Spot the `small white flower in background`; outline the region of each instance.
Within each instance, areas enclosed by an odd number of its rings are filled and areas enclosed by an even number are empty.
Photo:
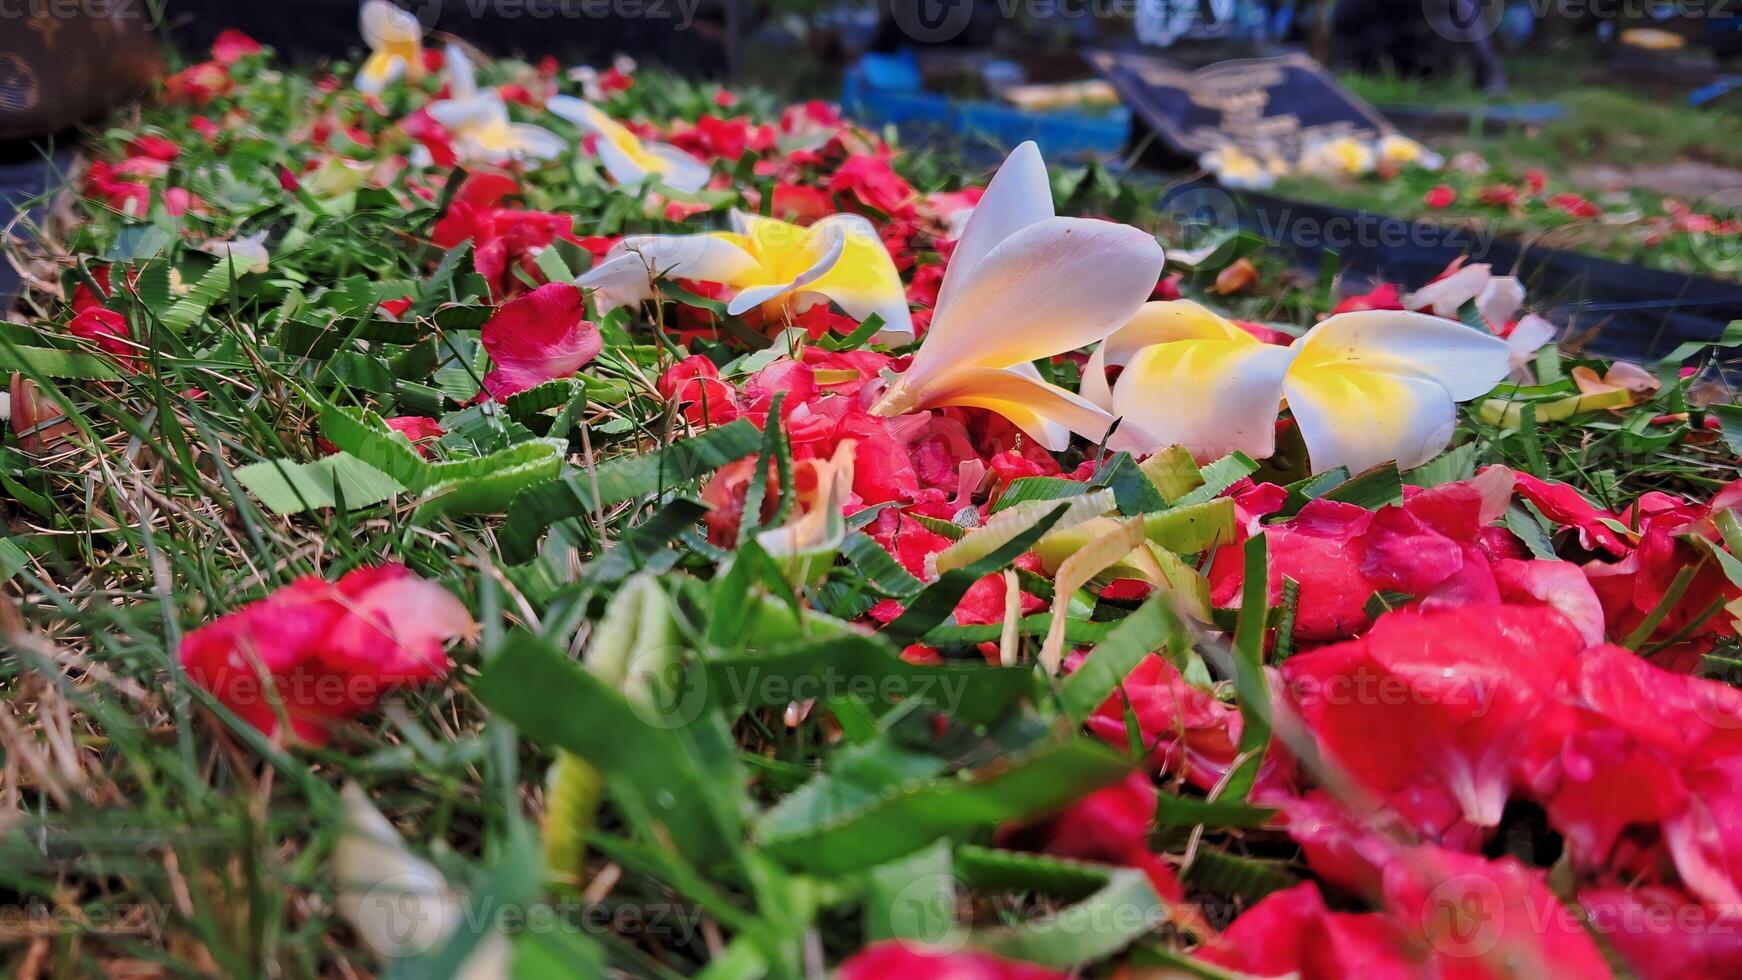
[[[267,232],[263,230],[252,235],[237,239],[211,239],[198,246],[201,251],[220,258],[228,256],[240,271],[255,274],[266,272],[270,266],[270,256],[264,245]]]
[[[632,187],[650,180],[687,193],[695,193],[706,187],[711,175],[710,167],[677,147],[661,142],[641,139],[624,126],[588,102],[570,96],[558,95],[546,101],[547,109],[577,126],[581,131],[597,136],[597,152],[608,174],[619,186]]]
[[[367,94],[379,94],[386,86],[399,79],[416,82],[424,76],[421,47],[423,31],[417,19],[412,13],[384,0],[368,0],[361,7],[359,16],[360,32],[371,52],[361,67],[355,81],[356,88]]]
[[[602,262],[578,278],[577,285],[594,290],[594,304],[602,314],[618,306],[639,302],[653,296],[653,279],[685,278],[729,286],[734,291],[727,312],[736,316],[760,307],[771,307],[777,312],[799,313],[819,303],[831,300],[860,322],[875,313],[884,321],[877,340],[896,343],[910,341],[915,337],[906,296],[898,271],[871,222],[857,214],[834,214],[807,227],[733,211],[733,231],[677,236],[630,236],[615,245]]]
[[[1033,363],[1101,340],[1136,313],[1158,282],[1165,255],[1153,236],[1130,226],[1099,220],[1056,216],[1045,165],[1034,142],[1019,145],[994,176],[956,244],[940,288],[930,329],[906,371],[897,377],[870,410],[877,415],[897,415],[952,405],[984,408],[1002,415],[1046,449],[1064,449],[1073,431],[1095,441],[1103,438],[1112,419],[1100,406],[1042,379]]]
[[[1490,171],[1490,167],[1487,161],[1479,154],[1473,151],[1463,151],[1454,155],[1449,162],[1449,169],[1455,172],[1476,176],[1486,176]]]
[[[429,103],[428,114],[450,132],[455,153],[461,160],[498,164],[517,159],[547,160],[559,157],[568,147],[567,141],[540,126],[511,122],[507,105],[494,88],[480,89],[470,60],[459,47],[450,44],[444,53],[450,98]]]

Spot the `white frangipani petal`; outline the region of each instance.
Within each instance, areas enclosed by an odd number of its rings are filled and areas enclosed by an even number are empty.
[[[671,188],[688,193],[695,193],[705,189],[711,178],[711,170],[707,165],[685,151],[669,144],[657,142],[646,142],[644,146],[647,152],[659,158],[666,166],[659,176],[662,182]]]
[[[577,278],[577,285],[594,291],[595,304],[601,313],[652,297],[654,279],[682,277],[714,282],[730,282],[757,269],[756,259],[729,238],[712,235],[684,236],[630,236],[615,245],[604,260]]]
[[[1130,320],[1146,300],[1158,278],[1165,256],[1152,236],[1129,226],[1091,219],[1052,217],[1022,228],[994,248],[971,269],[957,277],[947,302],[940,301],[925,341],[905,376],[911,390],[922,390],[931,380],[961,366],[1007,367],[1073,350],[1100,340]],[[956,275],[953,263],[946,284]]]
[[[1456,319],[1463,305],[1481,295],[1493,278],[1490,264],[1476,263],[1462,266],[1441,278],[1404,297],[1403,305],[1410,310],[1429,310],[1437,316]]]
[[[456,44],[450,43],[444,48],[444,62],[448,83],[449,99],[461,101],[471,99],[479,93],[474,67],[462,48]]]
[[[397,43],[420,42],[422,37],[422,27],[414,14],[386,0],[365,0],[359,11],[360,32],[366,44],[373,50],[379,50]]]
[[[961,406],[984,408],[1003,416],[1051,452],[1067,448],[1072,431],[1096,442],[1104,438],[1113,419],[1100,407],[1064,389],[1041,380],[1030,365],[1008,369],[972,367],[953,372],[937,384],[928,404],[934,407]]]
[[[1559,330],[1549,321],[1536,314],[1526,314],[1505,339],[1510,359],[1512,380],[1528,383],[1535,381],[1528,369],[1538,350],[1553,341]]]
[[[1265,458],[1275,453],[1275,435],[1284,379],[1296,353],[1291,349],[1249,340],[1203,338],[1182,340],[1146,347],[1132,357],[1113,392],[1112,413],[1123,420],[1112,446],[1147,453],[1169,445],[1185,445],[1198,459],[1213,459],[1237,450],[1255,458]]]
[[[1295,342],[1301,369],[1336,367],[1370,373],[1407,374],[1431,379],[1446,389],[1451,398],[1461,402],[1487,393],[1505,378],[1509,365],[1506,343],[1482,330],[1443,318],[1405,311],[1371,310],[1339,314],[1322,321]]]
[[[979,202],[970,213],[951,255],[949,270],[939,290],[937,308],[942,308],[960,282],[966,281],[973,268],[998,245],[1022,229],[1055,216],[1054,204],[1045,164],[1035,143],[1028,141],[1018,146],[997,171]]]
[[[1514,319],[1524,303],[1525,290],[1521,280],[1511,276],[1495,276],[1487,283],[1476,298],[1476,307],[1479,314],[1491,330],[1499,332]]]
[[[1149,346],[1187,339],[1224,339],[1255,342],[1251,335],[1198,304],[1187,301],[1155,301],[1144,304],[1133,318],[1097,346],[1083,372],[1079,390],[1083,396],[1109,410],[1113,409],[1113,393],[1106,380],[1106,369],[1125,366],[1137,352]]]
[[[1456,402],[1442,385],[1427,377],[1332,369],[1289,374],[1283,386],[1291,413],[1307,447],[1314,473],[1342,466],[1354,474],[1393,459],[1404,470],[1429,461],[1447,446],[1456,426]]]
[[[512,123],[509,128],[512,145],[510,153],[514,158],[537,160],[550,160],[559,158],[570,147],[567,142],[556,134],[536,125],[524,123]]]

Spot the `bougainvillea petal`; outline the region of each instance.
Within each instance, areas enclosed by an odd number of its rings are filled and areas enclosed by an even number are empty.
[[[583,318],[585,312],[581,290],[571,283],[549,283],[503,305],[484,326],[481,339],[495,366],[482,381],[490,396],[500,399],[553,379],[569,377],[599,353],[603,342],[597,327]]]
[[[895,976],[908,980],[1064,980],[1066,974],[1033,964],[1010,960],[971,950],[956,951],[934,950],[919,944],[898,940],[888,940],[863,949],[843,962],[836,974],[839,980],[886,980]]]
[[[391,686],[440,678],[449,668],[444,644],[473,632],[474,623],[462,604],[444,589],[411,575],[403,566],[393,564],[356,569],[333,584],[311,577],[301,579],[183,636],[178,657],[190,676],[249,724],[270,735],[283,734],[318,744],[327,740],[333,723],[372,707]],[[280,733],[280,713],[289,723],[290,731]]]
[[[1282,667],[1295,706],[1330,760],[1375,792],[1395,799],[1421,785],[1443,792],[1457,801],[1465,819],[1478,826],[1496,825],[1514,782],[1514,766],[1526,750],[1517,733],[1547,706],[1560,674],[1585,643],[1560,615],[1541,608],[1466,606],[1426,612],[1407,610],[1387,614],[1361,639],[1292,656]]]

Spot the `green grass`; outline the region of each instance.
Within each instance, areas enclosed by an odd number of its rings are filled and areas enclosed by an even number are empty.
[[[1001,919],[1075,902],[1089,915],[1159,907],[1140,875],[989,847],[996,824],[1046,813],[1124,772],[1128,760],[1075,731],[1139,655],[1166,647],[1207,681],[1225,640],[1186,631],[1164,603],[1073,605],[1067,635],[1095,645],[1103,666],[1071,677],[1064,703],[1028,667],[992,668],[947,617],[972,580],[1004,568],[1046,528],[1037,522],[991,557],[927,585],[901,573],[875,543],[851,538],[819,580],[794,587],[753,543],[722,550],[703,539],[693,498],[715,467],[662,462],[740,458],[748,448],[652,456],[691,435],[651,383],[674,359],[666,304],[606,319],[608,349],[549,402],[472,405],[486,290],[461,249],[445,254],[427,240],[441,207],[363,191],[319,199],[279,188],[277,166],[299,167],[315,149],[283,138],[326,110],[362,112],[352,93],[325,104],[307,76],[246,62],[237,99],[251,120],[220,153],[204,151],[182,108],[150,107],[126,129],[90,134],[93,151],[114,153],[133,128],[151,126],[190,149],[173,177],[211,204],[204,216],[128,218],[88,201],[70,205],[16,254],[34,276],[17,323],[0,332],[0,357],[40,388],[36,399],[66,422],[42,432],[8,432],[0,449],[6,591],[0,617],[9,655],[0,659],[0,902],[48,925],[0,958],[60,979],[102,975],[139,962],[170,976],[317,978],[376,970],[395,976],[447,975],[441,952],[384,966],[338,912],[335,854],[345,820],[340,787],[354,781],[418,854],[475,901],[557,911],[556,927],[516,935],[517,977],[579,976],[601,958],[621,974],[675,978],[723,963],[749,976],[808,977],[877,936],[937,927],[936,883],[959,879],[975,938],[1099,973],[1125,942],[1179,945],[1176,933],[1049,935]],[[316,748],[272,745],[183,675],[175,655],[182,635],[305,574],[326,576],[392,559],[461,596],[483,629],[447,682],[399,692]],[[236,477],[248,463],[320,459],[337,409],[439,415],[442,459],[476,461],[541,434],[560,442],[564,468],[544,491],[468,512],[419,510],[417,492],[290,516],[270,514]],[[1535,467],[1619,504],[1647,489],[1706,492],[1735,475],[1735,453],[1706,434],[1676,379],[1629,414],[1505,428],[1465,418],[1459,447],[1430,466],[1444,480],[1490,462]],[[1286,838],[1253,830],[1250,807],[1178,797],[1170,785],[1158,796],[1192,816],[1165,845],[1194,852],[1217,903],[1249,902],[1303,870]],[[1249,238],[1231,237],[1213,263],[1185,275],[1186,293],[1239,315],[1306,327],[1332,302],[1331,277],[1301,283]],[[525,204],[576,215],[583,230],[616,234],[640,198],[608,185],[579,154],[524,178]],[[70,292],[105,261],[117,271],[108,303],[132,328],[142,370],[121,373],[67,336]],[[275,266],[208,291],[193,312],[170,283],[197,284],[211,272],[200,237],[268,228]],[[1146,221],[1150,195],[1100,168],[1055,174],[1061,210]],[[692,119],[712,104],[709,92],[650,71],[617,113]],[[909,608],[899,630],[946,650],[947,668],[903,663],[900,642],[843,627],[883,597]],[[791,450],[778,424],[755,438],[775,512],[792,508]],[[799,697],[789,683],[844,676],[898,684],[901,698]],[[369,316],[379,300],[408,295],[429,343],[403,344]],[[645,713],[676,675],[711,696],[677,720]],[[927,188],[963,181],[946,155],[898,157],[910,181]],[[290,345],[302,323],[378,332],[304,355]],[[1232,298],[1211,289],[1223,264],[1256,257],[1263,285]],[[647,655],[615,686],[577,664],[602,648]],[[1256,612],[1224,616],[1240,638],[1235,688],[1251,691]],[[739,381],[756,355],[734,342],[695,342]],[[1047,624],[1025,621],[1015,641],[1018,664],[1034,662]],[[1257,473],[1285,483],[1302,477],[1298,447]],[[509,559],[510,539],[546,533],[532,562]],[[1553,400],[1572,390],[1565,379],[1507,397]],[[538,853],[554,841],[571,860],[547,867]],[[737,680],[777,679],[734,702]],[[747,111],[767,115],[771,99],[747,92]],[[604,801],[587,800],[588,770],[602,780]],[[1379,470],[1381,491],[1400,494],[1399,475]],[[561,245],[541,261],[585,261]],[[1148,498],[1116,484],[1121,508]],[[547,784],[556,759],[580,769]],[[1186,462],[1181,492],[1206,479]],[[968,686],[954,702],[940,680]]]

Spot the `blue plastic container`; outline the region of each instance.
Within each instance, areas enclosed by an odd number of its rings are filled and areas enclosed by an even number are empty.
[[[1030,111],[1000,103],[958,100],[923,90],[917,61],[910,51],[891,55],[868,54],[845,74],[841,107],[851,118],[873,127],[892,125],[912,131],[943,130],[967,139],[991,141],[1008,149],[1032,139],[1047,159],[1062,162],[1116,156],[1124,147],[1131,129],[1131,112],[1123,105],[1109,106],[1090,112],[1082,110]]]

